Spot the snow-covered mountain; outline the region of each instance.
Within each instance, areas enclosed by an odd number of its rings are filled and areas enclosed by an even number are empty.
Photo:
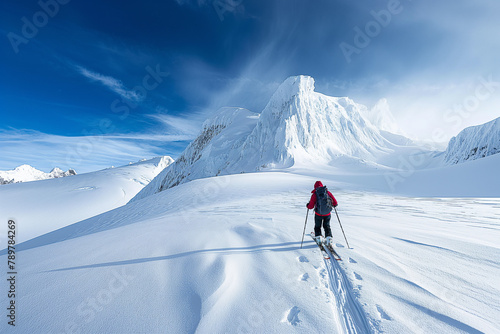
[[[116,208],[125,204],[156,176],[159,172],[173,162],[172,158],[167,156],[152,159],[116,168],[110,168],[95,172],[80,174],[68,177],[21,183],[7,184],[0,187],[0,220],[5,221],[12,219],[17,220],[22,228],[16,238],[20,242]]]
[[[71,169],[65,172],[58,168],[54,168],[50,173],[46,173],[26,164],[14,168],[14,170],[0,171],[0,185],[5,184],[25,182],[41,180],[64,177],[69,176],[76,175],[76,170]]]
[[[381,135],[380,131],[363,116],[367,108],[346,97],[330,97],[314,91],[314,79],[307,76],[294,76],[284,80],[260,115],[241,108],[223,108],[211,119],[205,122],[201,133],[186,149],[173,165],[164,171],[152,182],[136,196],[136,200],[191,180],[205,177],[290,167],[294,166],[327,165],[340,156],[373,161],[380,155],[391,151],[393,144]]]
[[[452,138],[449,143],[445,153],[445,160],[447,163],[454,164],[486,157],[495,154],[500,153],[500,117],[487,123],[481,125],[469,127],[461,131],[457,136]]]

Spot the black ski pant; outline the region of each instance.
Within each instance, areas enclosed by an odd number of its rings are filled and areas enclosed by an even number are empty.
[[[322,224],[325,231],[325,237],[331,237],[332,235],[331,231],[330,224],[331,215],[325,216],[320,216],[315,214],[315,229],[314,227],[315,236],[319,236],[323,234],[321,232],[321,228]]]

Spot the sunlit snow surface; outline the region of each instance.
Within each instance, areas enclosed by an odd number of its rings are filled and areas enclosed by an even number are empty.
[[[498,278],[500,274],[500,199],[413,198],[347,190],[336,181],[326,177],[322,179],[339,201],[339,214],[351,248],[347,249],[335,216],[332,221],[335,246],[343,262],[326,263],[312,240],[306,235],[303,250],[300,246],[309,192],[316,178],[298,174],[269,172],[225,176],[192,181],[24,243],[18,247],[19,285],[17,332],[24,333],[280,333],[350,333],[367,331],[393,333],[494,333],[500,330],[500,307]],[[307,233],[313,229],[312,214],[308,221]],[[2,331],[11,330],[3,320]],[[7,262],[4,254],[0,261]]]

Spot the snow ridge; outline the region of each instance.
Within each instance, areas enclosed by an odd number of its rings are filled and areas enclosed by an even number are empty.
[[[500,118],[481,125],[469,127],[461,131],[457,136],[452,138],[449,143],[445,155],[445,162],[449,164],[455,164],[486,157],[500,152]]]
[[[14,168],[14,170],[0,171],[0,185],[7,184],[25,182],[57,178],[75,175],[77,174],[74,169],[70,169],[65,172],[58,168],[53,168],[50,173],[46,173],[26,164]]]
[[[254,126],[258,118],[258,114],[253,113],[246,109],[242,108],[221,108],[212,118],[204,122],[202,130],[196,139],[188,145],[179,158],[170,166],[164,170],[143,189],[133,200],[137,200],[188,181],[199,178],[221,175],[223,168],[227,167],[230,161],[235,161],[238,157],[238,148],[242,145],[242,140]]]

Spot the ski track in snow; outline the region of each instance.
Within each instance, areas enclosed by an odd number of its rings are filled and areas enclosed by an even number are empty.
[[[355,292],[345,273],[340,266],[339,261],[335,260],[332,253],[327,248],[326,250],[330,257],[330,259],[324,259],[330,285],[330,289],[335,299],[336,307],[334,310],[335,315],[339,332],[347,334],[356,334],[373,333],[374,331],[373,327],[370,323],[369,319],[358,300]],[[359,274],[354,273],[357,279]]]

